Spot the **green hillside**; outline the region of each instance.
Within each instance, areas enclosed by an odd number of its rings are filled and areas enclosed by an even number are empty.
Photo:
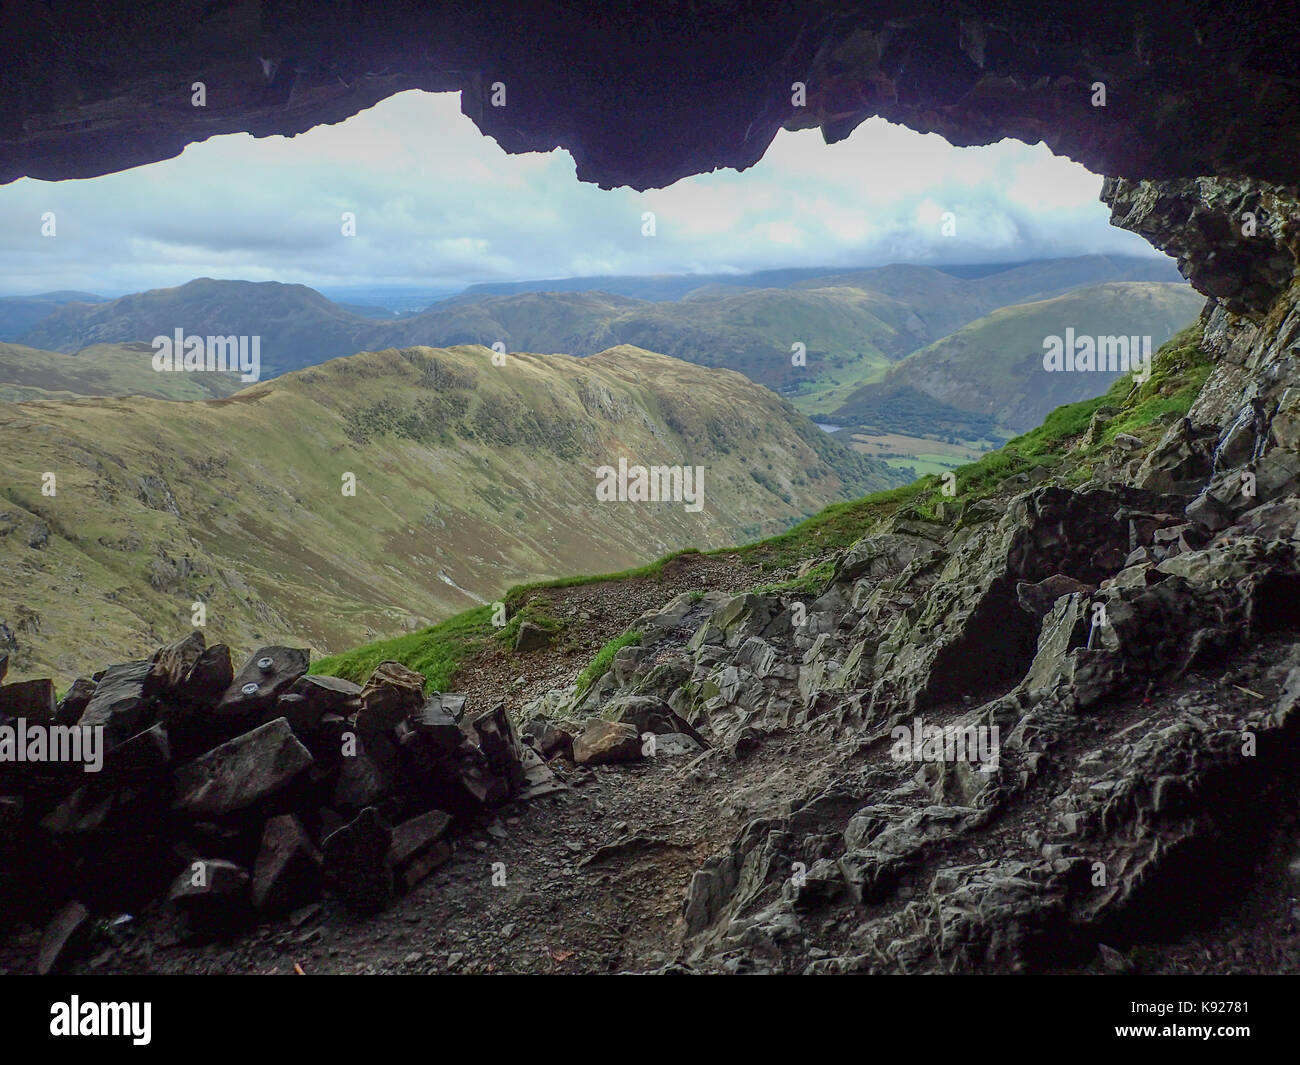
[[[1000,308],[896,364],[878,381],[857,389],[835,413],[837,420],[858,424],[874,431],[975,439],[1029,430],[1056,407],[1102,394],[1119,375],[1115,373],[1045,372],[1043,368],[1044,338],[1073,328],[1078,335],[1150,335],[1153,351],[1196,317],[1205,299],[1185,285],[1150,282],[1122,282],[1086,286],[1055,298]]]
[[[228,395],[244,387],[236,373],[192,373],[156,372],[152,365],[153,350],[147,342],[116,344],[97,344],[72,354],[35,349],[15,344],[0,343],[0,401],[68,399],[84,396],[146,396],[165,399],[190,400],[217,398]]]
[[[626,567],[679,548],[712,547],[773,533],[833,502],[898,483],[900,475],[837,444],[775,395],[733,372],[710,370],[625,346],[589,357],[520,355],[497,367],[483,347],[367,352],[255,385],[227,398],[183,404],[138,398],[11,404],[0,409],[0,617],[11,642],[10,675],[55,675],[64,683],[86,662],[136,657],[190,623],[192,602],[206,604],[208,637],[243,647],[284,639],[324,652],[424,626],[524,580]],[[692,514],[679,503],[597,503],[595,469],[624,457],[631,463],[703,466],[705,509]],[[56,495],[41,494],[45,473],[56,474]],[[342,494],[346,473],[356,474],[356,496]]]
[[[1135,435],[1149,447],[1161,436],[1170,422],[1186,414],[1209,374],[1213,362],[1203,349],[1200,323],[1194,323],[1169,339],[1153,357],[1152,376],[1139,386],[1129,375],[1121,375],[1104,394],[1052,410],[1040,425],[956,470],[955,495],[946,494],[939,476],[924,476],[911,483],[832,505],[779,534],[739,546],[710,552],[720,563],[736,562],[782,579],[759,586],[758,591],[788,590],[810,596],[823,591],[835,568],[834,556],[875,531],[888,531],[893,520],[964,523],[967,508],[990,497],[1009,498],[1025,488],[1018,475],[1041,468],[1063,484],[1080,485],[1106,465],[1118,433]],[[445,690],[456,685],[455,668],[465,657],[480,649],[494,632],[486,609],[474,608],[417,632],[364,644],[313,663],[311,671],[363,680],[379,661],[396,660],[424,674],[433,688]],[[550,582],[555,585],[606,583],[614,596],[621,581],[632,581],[662,569],[673,558],[665,557],[632,572]],[[511,588],[505,600],[525,610],[530,588]],[[987,520],[974,509],[975,521]]]

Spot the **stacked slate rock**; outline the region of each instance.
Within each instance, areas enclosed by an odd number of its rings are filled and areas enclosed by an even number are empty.
[[[451,856],[450,833],[487,806],[565,790],[534,750],[523,744],[503,706],[468,720],[462,694],[424,694],[425,677],[393,661],[379,664],[363,686],[337,677],[308,675],[309,655],[305,650],[276,646],[258,649],[236,673],[226,645],[208,646],[198,630],[141,661],[118,664],[76,682],[59,703],[50,680],[0,684],[0,723],[101,729],[103,760],[99,772],[87,772],[84,763],[0,762],[0,884],[7,920],[47,924],[37,968],[46,971],[67,967],[99,917],[171,906],[192,936],[219,936],[303,906],[327,891],[356,913],[380,910]]]

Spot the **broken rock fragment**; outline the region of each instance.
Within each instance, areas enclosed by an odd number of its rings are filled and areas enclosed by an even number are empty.
[[[389,858],[404,888],[407,892],[450,857],[451,848],[443,839],[452,818],[441,810],[432,810],[406,821],[394,828]]]
[[[357,716],[357,729],[363,734],[373,734],[391,729],[419,710],[425,703],[424,693],[425,677],[397,662],[387,661],[376,666],[359,695],[362,707]]]
[[[495,805],[506,801],[510,796],[510,786],[508,780],[493,773],[483,752],[472,744],[466,741],[455,754],[458,779],[463,789],[474,803],[482,805]]]
[[[354,751],[342,757],[334,793],[334,804],[338,809],[355,811],[378,803],[392,791],[397,767],[397,748],[385,734],[376,734],[356,741]]]
[[[474,720],[474,729],[478,737],[480,747],[493,774],[506,780],[513,792],[526,785],[525,773],[521,761],[521,743],[513,722],[503,702]]]
[[[288,690],[291,685],[306,673],[309,663],[309,654],[306,650],[270,645],[256,651],[238,672],[216,708],[219,717],[250,720],[272,708],[279,696]]]
[[[257,909],[272,912],[285,912],[312,900],[319,895],[322,883],[322,856],[313,844],[298,817],[290,813],[270,818],[264,828],[261,846],[254,868],[252,880],[252,903]]]
[[[550,645],[553,639],[552,633],[531,621],[522,621],[519,626],[514,649],[516,653],[526,653],[545,648]]]
[[[359,710],[362,688],[353,682],[339,677],[305,674],[291,685],[287,694],[281,696],[277,705],[277,716],[286,716],[296,732],[311,731],[325,714],[347,716]]]
[[[615,699],[602,712],[622,723],[632,725],[641,736],[647,733],[661,734],[680,733],[691,737],[700,748],[708,745],[696,729],[680,716],[662,699],[647,696],[633,695]]]
[[[75,680],[64,697],[58,704],[55,713],[55,722],[64,725],[77,724],[93,696],[97,686],[95,681],[87,677],[82,677]]]
[[[161,724],[156,724],[125,741],[110,752],[105,761],[104,770],[106,775],[114,778],[125,777],[136,779],[155,775],[165,770],[171,759],[171,750],[167,732]]]
[[[153,687],[156,691],[171,690],[179,687],[198,662],[206,648],[205,640],[200,630],[195,629],[184,637],[157,650],[150,660]]]
[[[185,917],[191,931],[197,934],[215,936],[227,934],[236,930],[246,923],[250,915],[249,874],[243,867],[224,859],[195,859],[175,878],[167,898]]]
[[[313,762],[311,755],[297,739],[285,719],[278,718],[221,745],[178,769],[175,774],[176,797],[173,807],[179,812],[196,817],[219,817],[260,804],[284,789]]]
[[[390,852],[394,831],[372,806],[361,811],[353,821],[328,836],[323,843],[325,880],[327,884],[351,910],[360,913],[374,913],[386,907],[394,896],[394,876]]]
[[[91,928],[91,916],[84,904],[74,900],[62,907],[46,927],[38,952],[36,967],[38,974],[47,975],[66,971],[87,943]]]
[[[674,757],[698,752],[702,749],[700,745],[691,735],[684,733],[665,733],[655,735],[653,749],[655,757]]]
[[[81,727],[103,727],[107,746],[112,746],[125,740],[146,725],[147,706],[156,689],[150,660],[111,665],[100,680],[79,721]]]
[[[413,729],[432,744],[435,748],[444,752],[453,752],[465,738],[459,723],[465,700],[464,695],[433,693],[412,716],[411,723]]]
[[[570,728],[559,722],[540,717],[529,722],[524,729],[524,734],[542,757],[548,759],[558,756],[562,756],[572,760],[574,735]]]
[[[1016,584],[1016,594],[1020,606],[1033,617],[1041,620],[1051,609],[1056,600],[1063,596],[1075,593],[1089,594],[1095,590],[1094,586],[1058,573],[1035,583],[1021,581]]]
[[[528,801],[569,790],[567,785],[563,783],[535,750],[526,746],[521,749],[521,763],[524,769],[525,785],[514,797],[520,801]]]
[[[48,724],[54,721],[56,710],[54,685],[49,679],[16,682],[0,686],[0,715],[12,718],[23,718],[34,724]]]
[[[203,650],[187,673],[183,681],[177,685],[174,695],[178,701],[201,706],[214,706],[223,698],[233,682],[234,672],[229,647],[223,644],[216,644]]]
[[[574,761],[578,764],[603,764],[638,761],[642,758],[641,739],[637,728],[628,724],[604,721],[597,721],[584,730],[574,741]]]

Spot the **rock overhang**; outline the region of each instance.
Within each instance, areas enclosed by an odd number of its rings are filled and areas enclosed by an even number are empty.
[[[174,156],[188,144],[219,134],[290,135],[344,119],[400,90],[461,91],[463,111],[509,152],[568,149],[581,179],[605,186],[659,187],[691,174],[756,163],[780,128],[820,128],[828,141],[840,140],[873,114],[966,146],[1012,137],[1048,147],[1110,177],[1159,180],[1217,175],[1288,184],[1300,168],[1300,60],[1291,51],[1300,13],[1189,2],[1066,3],[892,2],[706,0],[613,8],[604,0],[433,3],[429,0],[356,0],[307,4],[268,0],[196,0],[133,10],[124,3],[8,4],[1,19],[10,54],[0,71],[0,183],[26,176],[55,181],[107,173]],[[202,82],[206,106],[193,106],[195,84]],[[496,86],[505,86],[505,106],[493,106]],[[796,81],[805,87],[802,107],[794,103]]]

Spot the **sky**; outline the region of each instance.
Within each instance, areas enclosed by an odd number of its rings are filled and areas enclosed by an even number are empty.
[[[740,273],[767,268],[874,266],[896,261],[942,264],[1013,261],[1091,253],[1157,255],[1144,239],[1108,225],[1109,211],[1098,199],[1102,179],[1044,147],[1009,140],[985,147],[957,148],[941,139],[871,118],[838,145],[826,146],[818,131],[780,132],[762,161],[743,173],[724,170],[679,181],[665,190],[605,190],[579,182],[567,151],[508,155],[459,112],[459,94],[400,93],[342,123],[287,137],[223,136],[189,146],[179,157],[104,177],[61,182],[19,181],[0,188],[0,295],[75,289],[111,296],[208,277],[295,282],[319,287],[380,286],[454,289],[469,283],[610,274]],[[344,236],[344,212],[355,214],[355,236]],[[42,236],[45,212],[54,212],[54,236]],[[645,235],[645,212],[654,214],[654,235]]]

